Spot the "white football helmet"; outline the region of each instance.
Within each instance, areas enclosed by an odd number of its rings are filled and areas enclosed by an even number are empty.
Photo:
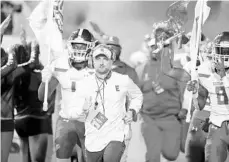
[[[88,60],[89,54],[94,46],[95,41],[93,35],[86,29],[78,29],[78,30],[72,33],[67,42],[67,47],[69,55],[69,57],[70,61],[80,63],[80,62],[84,62]]]
[[[224,31],[226,32],[223,32],[216,36],[214,40],[213,45],[212,58],[214,62],[218,62],[219,60],[223,60],[224,62],[224,64],[225,68],[229,68],[229,31]]]

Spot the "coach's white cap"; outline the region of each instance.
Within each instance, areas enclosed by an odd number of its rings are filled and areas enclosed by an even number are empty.
[[[112,52],[110,48],[111,47],[106,46],[108,45],[101,44],[94,48],[93,52],[92,50],[92,55],[94,58],[100,55],[104,55],[105,56],[109,59],[112,59]]]

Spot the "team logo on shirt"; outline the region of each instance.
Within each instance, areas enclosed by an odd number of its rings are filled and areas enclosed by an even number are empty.
[[[120,91],[119,85],[115,85],[115,88],[117,92]]]

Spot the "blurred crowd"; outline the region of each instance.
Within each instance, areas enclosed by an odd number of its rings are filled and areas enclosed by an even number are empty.
[[[109,35],[101,31],[97,24],[91,22],[93,32],[85,28],[80,28],[73,31],[66,42],[64,53],[46,65],[41,64],[40,56],[45,55],[40,50],[40,46],[37,40],[27,41],[25,29],[20,32],[20,43],[11,45],[8,49],[1,48],[1,162],[7,162],[12,145],[15,130],[18,134],[20,141],[21,162],[44,162],[47,156],[48,142],[48,136],[53,134],[55,161],[60,162],[74,161],[81,162],[126,162],[128,158],[128,147],[134,134],[132,134],[131,122],[141,122],[141,133],[144,139],[146,147],[145,162],[161,162],[161,156],[168,161],[175,161],[178,157],[180,152],[184,153],[186,162],[225,162],[228,157],[229,137],[229,31],[220,32],[213,40],[208,39],[202,32],[200,36],[200,43],[197,56],[197,61],[193,63],[192,56],[193,52],[191,48],[191,33],[184,33],[178,30],[172,25],[173,21],[169,20],[154,23],[151,33],[145,35],[140,49],[130,55],[131,66],[121,60],[123,46],[117,36]],[[11,35],[13,27],[12,14],[22,12],[22,6],[6,1],[1,1],[1,45],[5,35]],[[184,49],[185,53],[182,53],[182,59],[178,61],[174,59],[178,49]],[[57,115],[57,120],[52,120],[54,111]],[[192,121],[186,120],[190,112]],[[191,110],[188,104],[191,100]]]

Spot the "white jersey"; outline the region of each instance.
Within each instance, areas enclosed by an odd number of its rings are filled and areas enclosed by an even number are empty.
[[[216,73],[212,73],[209,78],[205,79],[203,83],[202,81],[202,85],[208,90],[209,94],[210,103],[211,109],[210,121],[214,124],[220,127],[221,127],[223,121],[229,120],[229,81],[227,77],[226,76],[222,78]]]
[[[112,71],[110,78],[104,83],[96,79],[96,75],[92,75],[83,81],[81,82],[80,91],[84,92],[84,96],[81,96],[81,101],[72,100],[72,107],[76,108],[80,103],[81,107],[81,111],[77,108],[78,112],[74,112],[75,118],[76,120],[79,116],[83,116],[84,112],[83,107],[89,110],[85,123],[85,146],[90,152],[100,151],[106,147],[111,141],[118,141],[122,142],[124,140],[126,125],[123,119],[125,117],[126,111],[125,102],[126,104],[126,96],[130,97],[129,98],[129,109],[133,109],[139,112],[143,100],[141,91],[138,87],[127,75],[123,75]],[[104,115],[108,119],[99,129],[94,126],[91,119],[96,117],[90,118],[94,115],[95,110]],[[79,98],[79,94],[75,93],[75,98]],[[85,104],[85,97],[89,103]],[[97,102],[97,106],[95,106]]]
[[[64,56],[59,58],[52,63],[52,67],[54,71],[54,74],[53,74],[59,82],[61,89],[61,108],[59,114],[61,117],[69,119],[71,115],[71,111],[69,107],[69,104],[71,100],[74,100],[73,95],[74,92],[81,93],[77,91],[77,86],[78,82],[87,77],[93,73],[94,73],[94,70],[87,68],[80,70],[75,69],[75,68],[70,66],[69,62],[68,57]]]

